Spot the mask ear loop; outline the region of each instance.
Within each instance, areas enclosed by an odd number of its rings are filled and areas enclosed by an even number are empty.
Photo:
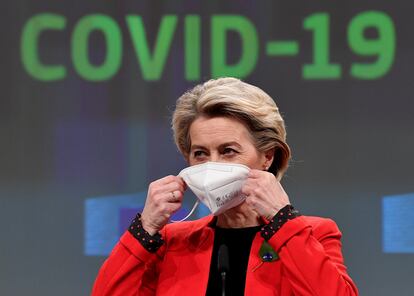
[[[187,216],[180,220],[172,220],[170,221],[174,223],[181,222],[182,222],[188,219],[193,213],[199,204],[200,202],[198,199],[193,206],[191,210]]]

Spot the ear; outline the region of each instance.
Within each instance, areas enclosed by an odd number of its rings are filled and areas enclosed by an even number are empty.
[[[264,159],[263,168],[266,172],[269,169],[272,164],[274,159],[275,149],[275,147],[264,152]]]

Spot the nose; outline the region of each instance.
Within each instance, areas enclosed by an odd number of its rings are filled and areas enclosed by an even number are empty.
[[[215,152],[212,152],[211,154],[210,152],[210,156],[209,161],[214,162],[220,162],[220,157],[219,153]]]

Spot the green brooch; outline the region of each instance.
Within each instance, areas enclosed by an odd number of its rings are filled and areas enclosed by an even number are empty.
[[[279,255],[277,253],[270,245],[267,241],[264,241],[259,251],[259,255],[263,263],[264,262],[271,262],[275,261],[279,259]]]

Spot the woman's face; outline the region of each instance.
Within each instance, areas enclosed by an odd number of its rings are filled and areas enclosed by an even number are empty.
[[[263,170],[268,168],[273,160],[273,151],[263,152],[259,152],[255,147],[249,132],[245,125],[240,122],[239,120],[227,117],[199,117],[191,124],[189,132],[191,141],[191,146],[188,161],[190,165],[200,164],[208,161],[236,163],[245,165],[253,169]]]

